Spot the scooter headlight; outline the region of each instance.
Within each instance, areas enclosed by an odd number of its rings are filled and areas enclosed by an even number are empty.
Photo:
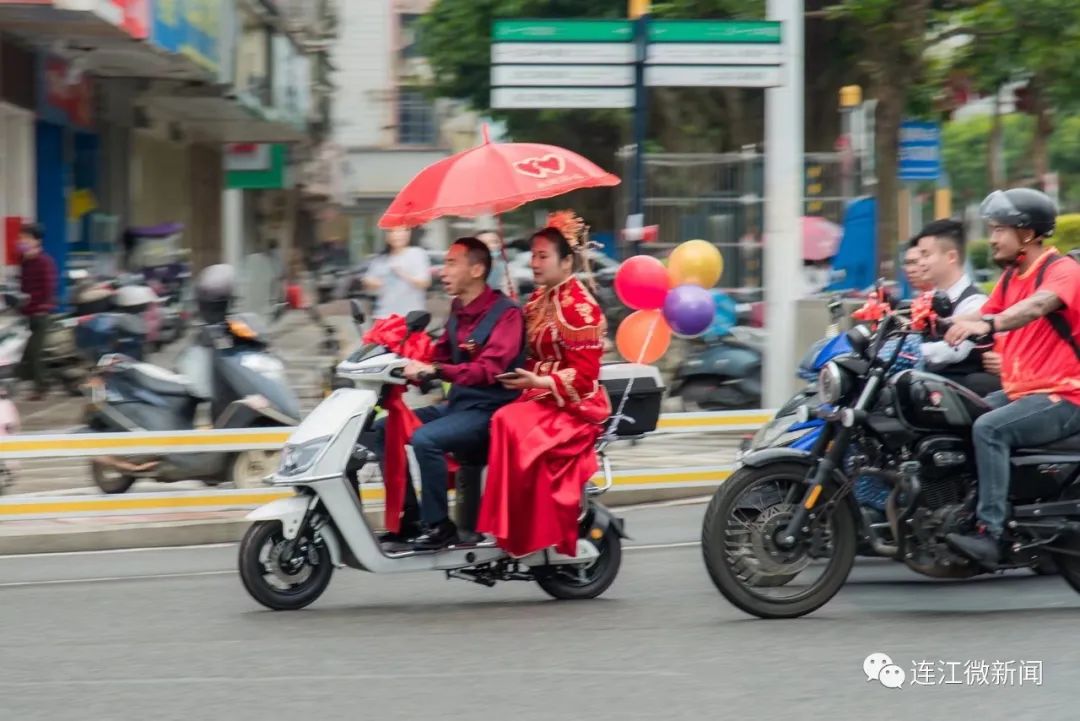
[[[283,448],[278,473],[281,476],[293,477],[309,471],[331,440],[331,436],[324,436],[296,445],[288,444]]]

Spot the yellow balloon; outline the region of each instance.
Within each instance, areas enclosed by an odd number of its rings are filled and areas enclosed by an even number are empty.
[[[668,270],[673,287],[685,284],[692,284],[707,288],[711,288],[717,284],[723,271],[723,259],[721,253],[713,244],[704,240],[697,239],[684,242],[675,248],[669,256]]]

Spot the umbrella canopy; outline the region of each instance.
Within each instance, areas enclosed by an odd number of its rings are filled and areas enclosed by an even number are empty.
[[[583,188],[615,186],[621,182],[618,177],[605,171],[580,155],[556,146],[528,143],[491,143],[485,126],[481,145],[443,159],[423,169],[401,190],[379,222],[379,227],[417,226],[443,216],[473,217],[486,213],[501,214],[532,201],[553,197]]]
[[[803,260],[808,261],[820,261],[829,259],[836,255],[843,232],[841,227],[819,216],[803,216],[801,220],[803,247]]]

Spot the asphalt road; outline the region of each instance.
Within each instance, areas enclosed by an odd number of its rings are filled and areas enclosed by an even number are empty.
[[[860,561],[848,586],[818,614],[794,621],[759,621],[733,610],[709,584],[696,544],[702,505],[628,510],[625,514],[633,540],[618,581],[602,599],[580,603],[552,602],[532,584],[502,584],[491,590],[431,574],[389,577],[339,571],[322,599],[304,612],[265,612],[245,595],[235,571],[234,546],[0,559],[0,717],[21,721],[184,719],[473,719],[477,720],[778,718],[833,719],[894,718],[1076,719],[1080,657],[1076,633],[1080,598],[1058,578],[1039,578],[1026,573],[966,582],[932,582],[886,562]],[[865,680],[863,658],[880,650],[910,672],[914,661],[1043,661],[1042,684],[906,686],[895,691]]]

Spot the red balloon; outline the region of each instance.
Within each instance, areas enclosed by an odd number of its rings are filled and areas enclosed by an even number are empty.
[[[617,295],[626,306],[636,310],[654,310],[663,307],[666,296],[670,287],[670,278],[664,265],[655,257],[644,255],[630,257],[620,265],[613,283]]]

